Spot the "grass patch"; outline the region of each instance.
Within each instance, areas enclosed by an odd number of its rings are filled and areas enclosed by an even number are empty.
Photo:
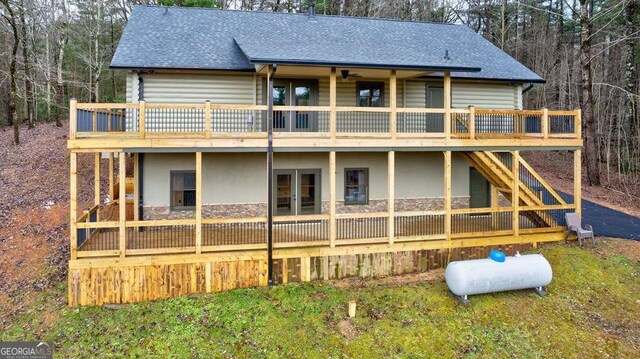
[[[549,296],[540,299],[533,291],[508,292],[472,297],[470,305],[462,306],[450,296],[443,279],[396,286],[372,280],[361,286],[337,286],[323,282],[241,290],[217,294],[179,298],[129,305],[116,309],[92,307],[68,308],[65,302],[66,284],[62,283],[42,293],[1,332],[0,340],[43,340],[56,343],[56,355],[76,357],[187,357],[395,357],[463,357],[634,357],[640,349],[640,293],[639,264],[622,255],[604,255],[559,244],[542,247],[541,251],[551,263],[554,271],[554,280],[548,288]],[[348,300],[357,300],[358,309],[356,318],[346,319]]]

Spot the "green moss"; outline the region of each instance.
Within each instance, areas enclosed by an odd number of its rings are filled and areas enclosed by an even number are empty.
[[[107,357],[229,357],[395,357],[599,357],[603,356],[634,357],[639,349],[640,327],[640,284],[638,263],[621,256],[604,257],[591,252],[559,244],[544,247],[540,250],[553,265],[554,279],[545,298],[540,298],[531,291],[508,292],[472,297],[469,305],[461,305],[449,295],[446,285],[442,280],[403,285],[389,285],[374,281],[365,282],[364,286],[336,286],[323,282],[241,290],[204,296],[184,297],[124,306],[118,309],[90,307],[68,308],[65,304],[66,285],[62,283],[38,296],[30,307],[18,315],[0,335],[0,340],[44,340],[56,343],[56,355],[78,357],[92,356]],[[348,300],[357,300],[357,318],[346,319]],[[351,330],[344,334],[345,321]]]

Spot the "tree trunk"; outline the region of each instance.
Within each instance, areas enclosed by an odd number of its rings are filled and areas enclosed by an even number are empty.
[[[19,130],[19,122],[17,117],[16,100],[17,95],[16,72],[17,55],[20,42],[17,28],[15,15],[8,1],[9,0],[0,0],[6,9],[9,16],[5,16],[6,19],[11,27],[14,42],[13,42],[9,73],[10,81],[10,89],[8,110],[9,119],[13,124],[14,135],[13,140],[14,145],[19,145],[20,141]]]
[[[626,25],[625,34],[626,38],[624,51],[625,77],[625,88],[627,96],[625,115],[625,119],[630,127],[630,135],[633,145],[633,155],[628,159],[629,163],[628,170],[633,171],[638,170],[640,159],[640,121],[640,117],[638,113],[638,98],[640,89],[638,83],[640,74],[638,71],[638,62],[640,62],[640,51],[637,38],[639,27],[637,18],[640,12],[640,4],[637,0],[629,1],[625,9],[625,19]]]
[[[600,185],[600,177],[598,159],[598,153],[596,133],[596,129],[592,88],[593,84],[593,72],[591,60],[591,31],[590,4],[590,0],[580,0],[580,23],[581,27],[580,58],[581,70],[582,108],[583,132],[586,163],[586,172],[589,185]]]
[[[25,5],[24,1],[20,1],[19,11],[22,39],[22,55],[24,63],[24,76],[25,100],[28,123],[28,128],[34,128],[35,126],[34,122],[33,93],[33,88],[31,80],[31,76],[30,59],[28,55],[27,26],[25,18]]]
[[[56,83],[55,87],[56,95],[56,126],[61,127],[62,125],[61,120],[62,110],[64,106],[64,98],[63,75],[62,71],[65,49],[68,39],[67,27],[68,23],[68,19],[66,7],[64,1],[61,2],[62,17],[60,20],[60,31],[58,43],[58,53],[54,60],[56,67]]]

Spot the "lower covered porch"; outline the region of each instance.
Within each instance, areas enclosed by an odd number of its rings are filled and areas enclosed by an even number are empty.
[[[565,202],[522,158],[519,151],[469,152],[402,152],[275,154],[273,164],[272,211],[269,215],[266,154],[213,154],[200,152],[166,156],[137,153],[95,154],[93,206],[79,213],[77,209],[77,157],[88,155],[72,153],[72,216],[70,281],[70,305],[137,301],[136,296],[120,294],[119,299],[96,297],[82,299],[82,293],[92,290],[85,276],[115,276],[107,280],[124,281],[124,271],[132,270],[131,276],[154,278],[150,268],[169,266],[161,277],[183,270],[186,277],[173,281],[179,288],[209,275],[208,291],[267,284],[269,278],[276,282],[286,282],[289,274],[296,280],[332,277],[335,273],[382,275],[396,274],[403,265],[418,270],[432,263],[446,263],[454,256],[483,252],[488,248],[526,248],[542,242],[563,240],[565,230],[564,213],[580,211],[579,205]],[[257,174],[244,172],[257,159],[263,163]],[[176,181],[170,173],[188,173],[193,170],[193,187],[188,176]],[[107,173],[100,173],[100,164],[109,160]],[[168,296],[146,294],[153,299]],[[574,194],[580,199],[578,182]],[[574,160],[579,161],[580,152],[576,150]],[[269,245],[273,260],[269,267]],[[110,179],[107,186],[101,185],[106,177]],[[230,204],[230,197],[240,199]]]

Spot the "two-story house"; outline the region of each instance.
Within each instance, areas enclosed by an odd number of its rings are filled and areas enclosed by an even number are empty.
[[[522,93],[544,80],[467,27],[458,25],[305,14],[232,11],[171,7],[135,6],[110,66],[127,74],[126,103],[71,103],[69,147],[71,154],[71,259],[69,265],[69,305],[121,303],[279,283],[358,276],[369,277],[423,271],[444,266],[450,260],[483,256],[493,247],[513,251],[564,238],[564,212],[580,212],[579,201],[567,204],[521,156],[521,151],[572,150],[575,162],[575,198],[580,198],[580,111],[522,110]],[[94,156],[94,178],[78,178],[77,156]],[[78,200],[77,181],[94,181],[95,195],[90,204]],[[100,188],[100,178],[109,177],[109,189]],[[107,174],[100,170],[102,160],[109,161]]]

